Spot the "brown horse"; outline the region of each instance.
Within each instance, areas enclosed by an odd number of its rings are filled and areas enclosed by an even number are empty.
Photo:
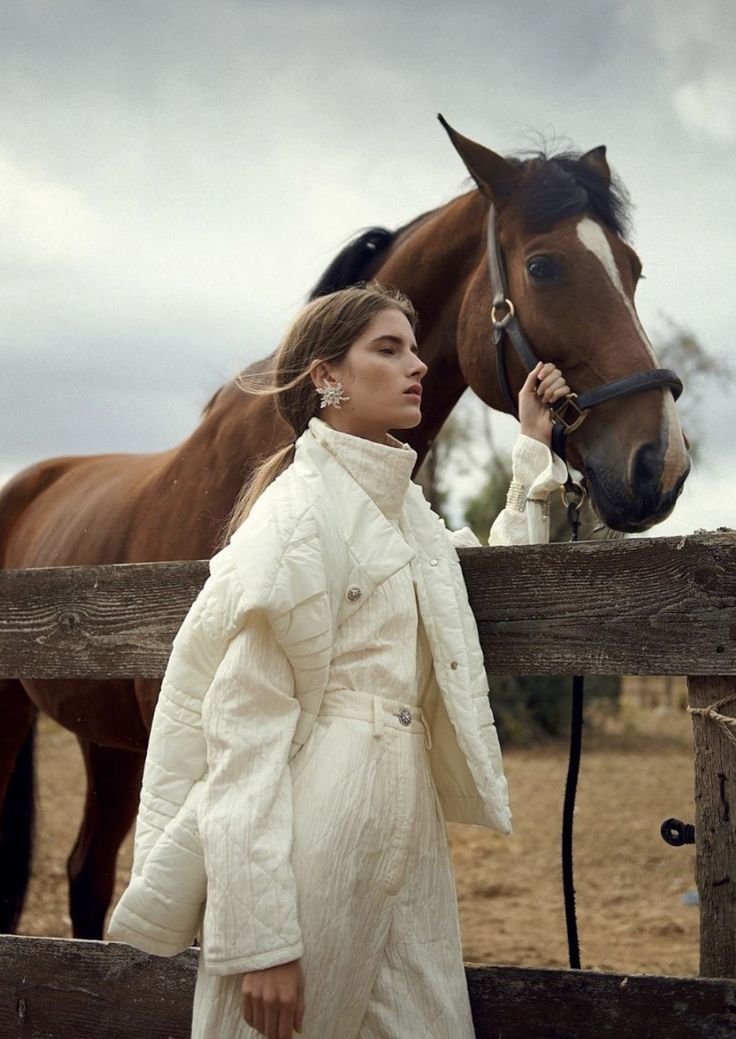
[[[420,352],[427,364],[422,424],[407,435],[420,460],[468,384],[489,406],[505,410],[490,343],[491,304],[485,238],[490,200],[495,203],[500,246],[517,314],[539,357],[557,362],[577,392],[658,365],[634,310],[633,295],[641,268],[633,249],[624,241],[625,197],[611,180],[603,147],[585,154],[508,160],[450,130],[451,138],[478,186],[392,233],[376,228],[361,235],[334,259],[311,296],[369,278],[401,288],[414,302],[421,317]],[[39,463],[16,476],[0,494],[0,566],[16,568],[203,558],[212,554],[226,516],[256,459],[277,447],[288,435],[268,398],[249,397],[230,382],[213,395],[195,431],[179,446],[158,454],[59,458]],[[159,686],[146,681],[0,681],[3,725],[0,740],[0,803],[4,803],[0,836],[0,928],[11,932],[17,924],[29,870],[33,776],[32,743],[35,714],[40,709],[75,733],[88,771],[84,819],[68,863],[71,917],[75,936],[99,938],[112,893],[117,850],[135,815],[147,733]],[[643,530],[669,515],[690,466],[670,390],[659,387],[602,404],[569,439],[568,458],[584,474],[601,520],[620,530]],[[509,378],[516,392],[525,373],[517,360],[509,356]],[[252,374],[269,368],[270,357],[247,370]]]

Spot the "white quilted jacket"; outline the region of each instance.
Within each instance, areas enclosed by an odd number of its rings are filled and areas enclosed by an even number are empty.
[[[327,682],[336,629],[369,598],[374,589],[417,556],[417,600],[432,652],[437,703],[432,730],[431,769],[445,818],[510,832],[511,822],[500,750],[489,702],[483,656],[455,547],[480,545],[468,527],[451,533],[430,508],[417,484],[409,483],[401,517],[413,548],[314,433],[316,417],[297,442],[294,462],[267,488],[228,545],[210,560],[210,575],[174,639],[152,727],[142,785],[131,880],[110,920],[109,935],[157,955],[174,955],[191,945],[202,925],[202,951],[208,973],[231,975],[297,959],[303,953],[291,863],[291,781],[288,763],[308,738]],[[547,539],[547,523],[541,501],[565,479],[565,466],[540,443],[520,435],[513,451],[514,479],[523,484],[528,503],[505,508],[492,527],[489,544],[520,544]]]

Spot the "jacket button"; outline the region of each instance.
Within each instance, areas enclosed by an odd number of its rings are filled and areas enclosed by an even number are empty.
[[[349,602],[355,602],[359,600],[362,596],[362,592],[360,588],[356,586],[351,586],[347,591],[346,596]]]
[[[438,559],[436,558],[432,558],[430,561],[430,565],[435,566],[439,565],[438,564]]]
[[[457,661],[456,660],[452,660],[450,664],[451,669],[455,670],[457,669],[459,665]]]

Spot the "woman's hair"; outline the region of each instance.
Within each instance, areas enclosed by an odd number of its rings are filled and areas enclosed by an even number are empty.
[[[416,311],[410,300],[398,290],[385,287],[377,282],[363,282],[313,299],[300,310],[288,328],[276,352],[274,369],[264,374],[271,377],[271,384],[264,387],[261,374],[256,382],[243,374],[236,377],[235,383],[248,394],[273,396],[277,412],[293,431],[295,437],[259,464],[244,484],[227,522],[222,542],[223,546],[246,518],[255,502],[267,487],[294,459],[294,440],[306,430],[309,420],[319,412],[321,402],[309,373],[321,361],[341,364],[353,343],[364,331],[374,316],[387,309],[395,309],[404,314],[415,332],[417,325]]]

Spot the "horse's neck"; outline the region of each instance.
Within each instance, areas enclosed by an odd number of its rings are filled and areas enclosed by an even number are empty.
[[[414,302],[420,317],[419,335],[422,356],[430,368],[424,380],[423,415],[421,424],[404,437],[417,452],[420,465],[433,440],[467,385],[457,359],[457,318],[468,281],[484,255],[481,231],[486,205],[477,190],[456,199],[415,222],[398,239],[384,263],[373,275],[378,280],[401,290]],[[290,432],[276,414],[270,397],[250,397],[230,382],[220,389],[208,406],[200,424],[180,448],[174,463],[186,468],[191,479],[197,478],[193,494],[206,495],[208,515],[221,522],[231,509],[240,488],[258,460],[266,457],[284,443]],[[247,369],[249,374],[272,365],[273,356]]]
[[[168,479],[178,480],[191,504],[197,504],[187,537],[198,544],[190,550],[196,554],[211,554],[220,539],[225,522],[245,481],[258,463],[280,447],[287,437],[288,431],[282,420],[276,415],[271,398],[249,396],[231,381],[220,389],[208,406],[199,424],[186,440],[173,451],[167,464]]]
[[[485,253],[481,232],[487,203],[476,190],[459,197],[411,225],[398,239],[390,254],[374,275],[378,281],[398,288],[410,298],[416,307],[420,321],[418,330],[422,357],[430,367],[423,381],[423,415],[421,424],[404,437],[417,452],[419,465],[438,432],[467,386],[457,357],[457,320],[468,283]]]

